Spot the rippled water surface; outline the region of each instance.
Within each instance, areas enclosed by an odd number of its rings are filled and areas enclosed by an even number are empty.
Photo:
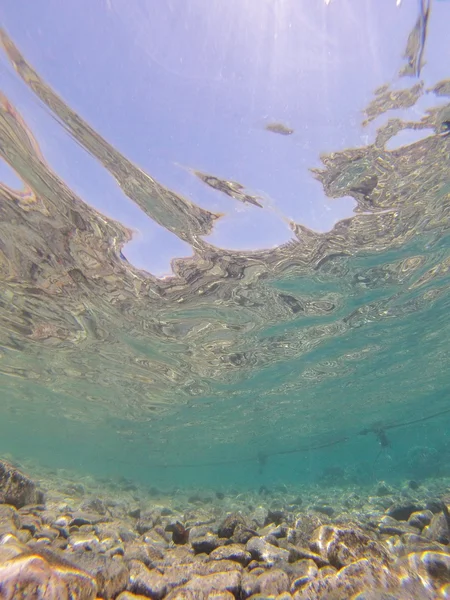
[[[139,127],[124,104],[121,117],[96,130],[95,87],[90,116],[83,113],[81,95],[72,103],[66,78],[59,87],[52,82],[61,66],[39,31],[39,22],[18,27],[13,9],[4,8],[1,67],[5,83],[0,103],[0,307],[0,452],[49,466],[115,477],[123,475],[144,482],[254,485],[298,481],[362,481],[449,475],[450,195],[450,73],[444,59],[450,48],[439,24],[450,17],[450,4],[436,1],[430,13],[385,0],[378,16],[367,1],[351,21],[356,42],[372,59],[364,65],[352,65],[352,50],[332,38],[335,20],[352,14],[351,2],[322,3],[312,24],[275,11],[276,39],[286,37],[286,46],[260,46],[259,59],[279,100],[271,99],[271,114],[258,104],[259,82],[227,70],[220,34],[206,39],[197,54],[217,44],[216,80],[204,82],[187,52],[183,71],[176,46],[149,48],[147,58],[170,79],[176,103],[184,102],[174,81],[216,98],[216,109],[203,117],[191,107],[178,121],[191,124],[190,138],[161,130],[152,146],[152,111]],[[286,114],[276,68],[282,62],[276,52],[286,52],[292,72],[299,78],[313,59],[299,52],[300,71],[296,71],[290,28],[313,32],[315,43],[326,46],[307,91],[297,90],[302,102]],[[126,127],[136,128],[135,145],[148,144],[149,168],[127,153]],[[233,90],[253,90],[251,113],[220,85],[222,80]],[[386,27],[383,11],[399,31],[391,50],[379,45]],[[181,28],[173,6],[159,24],[172,32]],[[113,2],[104,6],[105,31],[120,19]],[[168,79],[144,71],[136,81],[169,86]],[[327,111],[312,117],[301,103],[322,102]],[[239,23],[237,45],[259,30]],[[351,115],[345,111],[345,95],[354,95],[359,108]],[[118,71],[101,80],[97,90],[125,76]],[[253,165],[248,181],[237,182],[247,163]],[[357,85],[371,85],[372,74],[379,86],[361,94]],[[183,17],[189,29],[197,17],[194,9]],[[215,12],[200,25],[212,30]],[[339,84],[340,64],[346,62],[346,78]],[[358,38],[358,21],[369,35]],[[136,24],[136,48],[143,35]],[[130,107],[137,100],[130,87]],[[83,71],[75,73],[81,88]]]

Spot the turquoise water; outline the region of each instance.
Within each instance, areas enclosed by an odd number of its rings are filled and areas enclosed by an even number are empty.
[[[218,217],[166,188],[132,164],[77,115],[39,76],[4,32],[5,55],[29,89],[47,106],[70,134],[106,168],[127,195],[153,219],[193,247],[194,257],[173,262],[173,276],[162,279],[136,269],[120,254],[131,232],[87,205],[50,169],[23,114],[4,97],[0,115],[1,154],[24,186],[21,190],[1,184],[0,263],[0,453],[48,467],[165,486],[190,485],[253,487],[286,483],[356,484],[450,476],[449,334],[450,220],[450,138],[446,128],[450,119],[450,83],[444,80],[436,88],[436,108],[413,124],[397,121],[397,129],[428,129],[430,136],[396,150],[386,150],[393,122],[380,127],[374,143],[322,156],[323,169],[310,170],[330,198],[352,197],[356,204],[355,216],[340,222],[328,233],[315,233],[290,220],[293,241],[269,250],[241,252],[219,249],[203,241]],[[366,116],[402,107],[380,93]],[[405,93],[405,106],[411,106],[425,92],[412,83]]]

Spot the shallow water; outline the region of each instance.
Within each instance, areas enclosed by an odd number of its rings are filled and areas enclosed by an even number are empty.
[[[60,132],[65,131],[109,172],[121,191],[157,224],[192,248],[193,257],[173,259],[171,276],[160,278],[133,266],[122,254],[133,232],[91,206],[55,172],[45,158],[45,140],[33,133],[33,118],[3,95],[0,119],[1,152],[7,166],[1,190],[0,259],[1,286],[0,453],[47,467],[112,478],[123,476],[146,484],[255,487],[285,483],[358,483],[449,476],[449,282],[450,268],[449,223],[450,82],[421,80],[423,18],[413,27],[406,51],[406,65],[391,87],[377,90],[363,109],[367,124],[377,118],[377,136],[369,143],[323,154],[311,156],[309,175],[329,198],[351,198],[356,204],[354,215],[337,223],[330,231],[319,233],[283,216],[291,241],[266,250],[230,251],[205,241],[220,221],[216,204],[207,208],[157,182],[94,130],[33,66],[33,56],[25,56],[6,31],[2,31],[3,59],[10,77],[57,119]],[[248,192],[235,181],[206,176],[190,167],[192,175],[235,202],[265,210],[270,219],[277,209],[263,194]],[[398,132],[425,130],[428,136],[390,151],[386,148]],[[296,134],[292,127],[273,121],[260,129],[281,143]],[[434,108],[391,121],[386,118],[425,100]],[[435,8],[438,19],[448,7]]]

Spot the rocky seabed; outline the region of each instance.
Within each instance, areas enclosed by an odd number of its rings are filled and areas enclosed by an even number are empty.
[[[50,476],[36,482],[11,463],[0,460],[0,599],[93,600],[97,598],[124,600],[223,600],[244,599],[311,600],[378,599],[382,600],[450,598],[450,518],[449,514],[450,488],[443,483],[425,486],[413,482],[397,489],[380,482],[369,496],[356,490],[305,489],[301,498],[286,490],[237,493],[205,492],[189,495],[183,491],[164,495],[156,490],[146,493],[129,483],[116,490],[83,484]]]

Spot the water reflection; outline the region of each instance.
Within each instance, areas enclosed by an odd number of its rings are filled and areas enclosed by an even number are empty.
[[[322,167],[310,170],[329,198],[351,197],[356,204],[355,215],[340,222],[323,234],[285,217],[293,239],[269,250],[235,251],[222,249],[205,240],[212,232],[221,214],[206,209],[159,183],[114,148],[65,102],[33,68],[4,30],[0,36],[8,59],[20,77],[79,144],[102,164],[124,192],[147,216],[191,247],[193,256],[172,261],[173,277],[157,278],[125,261],[122,250],[131,237],[130,229],[88,206],[49,166],[25,118],[6,96],[1,97],[0,128],[1,154],[23,183],[22,191],[1,183],[0,289],[1,383],[6,395],[2,411],[27,417],[30,393],[40,414],[91,423],[109,423],[125,445],[140,442],[148,434],[138,426],[159,418],[162,425],[153,432],[152,461],[178,456],[180,440],[195,439],[190,445],[193,456],[217,443],[216,460],[227,461],[223,449],[247,443],[250,457],[261,456],[260,444],[270,444],[272,456],[311,447],[325,448],[365,431],[382,432],[391,425],[373,426],[400,418],[407,404],[412,423],[426,396],[433,414],[443,414],[448,385],[444,371],[447,361],[450,256],[448,250],[450,185],[448,173],[450,105],[442,102],[449,94],[450,80],[436,82],[431,90],[413,78],[401,91],[387,84],[376,91],[364,114],[366,124],[388,111],[415,106],[425,93],[434,93],[442,100],[418,121],[391,119],[378,128],[374,143],[322,155]],[[202,182],[238,202],[266,211],[265,199],[238,182],[191,168]],[[415,75],[421,71],[423,47],[423,18],[410,36],[405,56]],[[390,139],[408,128],[429,133],[425,138],[393,150],[386,149]],[[284,137],[295,131],[275,121],[266,128]]]

